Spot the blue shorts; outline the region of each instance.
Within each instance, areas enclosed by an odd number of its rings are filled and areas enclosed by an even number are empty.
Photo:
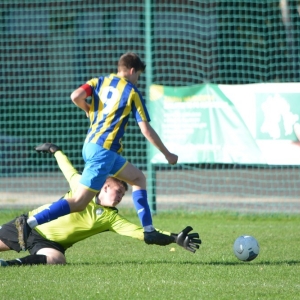
[[[117,174],[122,169],[126,166],[127,160],[121,156],[117,153],[110,150],[105,149],[98,144],[90,143],[85,143],[82,150],[82,155],[85,162],[85,166],[80,180],[80,183],[85,186],[89,189],[96,191],[100,190],[104,184],[108,176]]]

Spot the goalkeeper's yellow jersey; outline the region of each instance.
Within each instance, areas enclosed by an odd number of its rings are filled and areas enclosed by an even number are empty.
[[[95,203],[95,197],[82,212],[72,213],[45,224],[37,226],[35,229],[40,235],[49,240],[54,241],[62,245],[66,249],[70,247],[75,243],[94,235],[102,232],[109,231],[144,241],[143,228],[132,223],[118,214],[118,210],[115,208],[104,207]],[[79,181],[81,176],[73,166],[65,154],[61,151],[56,151],[55,157],[62,172],[69,183],[70,187],[70,191],[65,195],[65,199],[71,197],[79,184]],[[50,205],[49,203],[29,212],[30,217]],[[168,232],[162,232],[168,235],[171,234]]]

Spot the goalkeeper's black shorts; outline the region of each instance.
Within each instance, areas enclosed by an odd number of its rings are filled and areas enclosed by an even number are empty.
[[[27,241],[28,248],[29,254],[36,254],[40,249],[45,248],[51,248],[59,251],[65,255],[65,250],[60,244],[46,239],[40,235],[37,231],[33,229]],[[0,225],[0,240],[5,244],[12,250],[17,251],[15,252],[20,252],[21,250],[18,240],[18,234],[17,229],[15,225],[15,219],[5,224]]]

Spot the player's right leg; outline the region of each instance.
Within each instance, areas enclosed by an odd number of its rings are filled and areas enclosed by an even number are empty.
[[[148,203],[146,187],[146,178],[144,174],[137,168],[127,161],[121,169],[113,173],[115,177],[126,182],[132,186],[132,196],[134,205],[141,223],[145,231],[150,232],[154,230],[150,208]],[[124,160],[124,158],[120,157],[119,160]],[[118,166],[118,159],[116,163]]]
[[[138,190],[145,190],[146,188],[146,178],[142,171],[137,168],[133,165],[131,163],[127,162],[127,164],[119,171],[118,171],[114,174],[117,178],[126,182],[132,186],[133,190],[133,191]]]
[[[115,177],[132,185],[133,190],[132,193],[133,202],[139,218],[142,225],[144,229],[144,241],[148,244],[164,245],[168,245],[174,242],[174,238],[172,236],[168,236],[157,231],[155,229],[153,225],[151,211],[148,203],[146,187],[146,179],[143,173],[129,162],[125,162],[121,168],[116,172],[117,166],[121,166],[124,159],[120,155],[119,159],[116,159],[115,168],[113,169]]]

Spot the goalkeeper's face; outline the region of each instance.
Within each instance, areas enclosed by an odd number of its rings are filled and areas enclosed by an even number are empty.
[[[100,205],[110,207],[114,207],[118,205],[121,201],[122,199],[125,194],[125,188],[121,183],[113,181],[106,181],[99,194],[98,199]]]

